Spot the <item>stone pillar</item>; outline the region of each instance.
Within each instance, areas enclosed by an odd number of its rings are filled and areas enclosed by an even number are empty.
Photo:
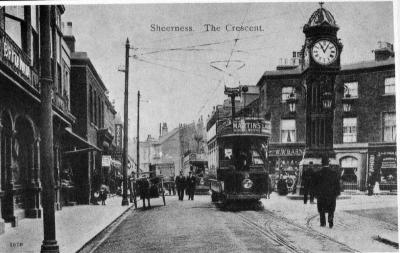
[[[40,141],[37,137],[33,142],[31,146],[31,158],[30,156],[31,161],[29,164],[29,184],[27,185],[26,200],[27,207],[25,211],[26,217],[31,218],[40,218],[42,211],[40,205],[40,195],[41,187],[38,178],[37,169],[39,165],[38,162],[38,155],[41,155],[38,151],[40,148]]]

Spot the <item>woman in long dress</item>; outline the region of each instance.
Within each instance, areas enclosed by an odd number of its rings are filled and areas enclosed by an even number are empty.
[[[380,193],[380,188],[379,190],[380,186],[379,188],[379,183],[380,182],[376,181],[374,186],[373,193],[376,195]]]

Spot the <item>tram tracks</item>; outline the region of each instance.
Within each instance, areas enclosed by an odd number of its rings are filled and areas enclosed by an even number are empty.
[[[271,226],[262,226],[255,222],[249,218],[241,214],[237,214],[238,217],[247,225],[261,233],[262,235],[271,240],[286,248],[287,252],[291,252],[295,253],[297,252],[301,253],[305,251],[297,247],[289,241],[287,240],[279,234],[275,232],[271,229]]]
[[[279,216],[267,211],[257,212],[257,214],[262,214],[258,222],[242,214],[238,213],[237,216],[247,225],[255,229],[267,238],[286,248],[287,252],[310,252],[314,250],[305,249],[298,246],[294,243],[286,233],[290,230],[295,231],[300,234],[309,236],[309,237],[331,246],[334,245],[339,248],[341,252],[358,252],[358,251],[341,242],[322,233],[312,228],[311,221],[319,215],[313,215],[307,218],[306,222],[306,226],[298,224],[284,217]],[[296,236],[292,236],[292,238]]]

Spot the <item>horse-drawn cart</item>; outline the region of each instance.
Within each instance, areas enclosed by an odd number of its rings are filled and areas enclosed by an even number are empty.
[[[158,198],[161,196],[163,200],[163,204],[166,205],[165,198],[164,181],[163,176],[155,176],[150,173],[141,173],[138,179],[132,179],[130,183],[131,191],[131,196],[133,199],[133,201],[136,209],[137,207],[137,199],[138,195],[143,202],[143,207],[146,207],[145,202],[146,198],[148,202],[148,207],[150,207],[150,198]]]

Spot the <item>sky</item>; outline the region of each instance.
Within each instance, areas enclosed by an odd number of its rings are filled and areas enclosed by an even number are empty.
[[[64,22],[72,21],[73,25],[73,34],[76,39],[76,51],[86,51],[109,91],[110,101],[115,100],[116,110],[123,116],[124,73],[117,71],[125,66],[125,44],[127,37],[131,43],[129,77],[129,138],[136,136],[137,91],[140,90],[142,97],[140,109],[140,140],[145,139],[148,134],[158,138],[160,122],[166,122],[170,131],[181,123],[190,123],[197,120],[202,115],[205,120],[215,105],[221,104],[226,97],[223,93],[224,86],[255,85],[266,70],[274,70],[282,58],[290,58],[293,51],[299,51],[305,40],[302,28],[313,12],[319,8],[318,2],[296,3],[259,3],[186,3],[164,4],[129,4],[65,5],[66,10],[62,18]],[[376,48],[378,41],[394,42],[393,10],[392,2],[326,2],[323,7],[331,12],[340,28],[338,35],[344,46],[341,58],[341,64],[345,64],[374,59],[372,50]],[[226,31],[226,25],[248,26],[261,27],[261,31]],[[180,26],[193,31],[152,31],[152,27]],[[206,23],[221,27],[219,31],[206,30]]]

